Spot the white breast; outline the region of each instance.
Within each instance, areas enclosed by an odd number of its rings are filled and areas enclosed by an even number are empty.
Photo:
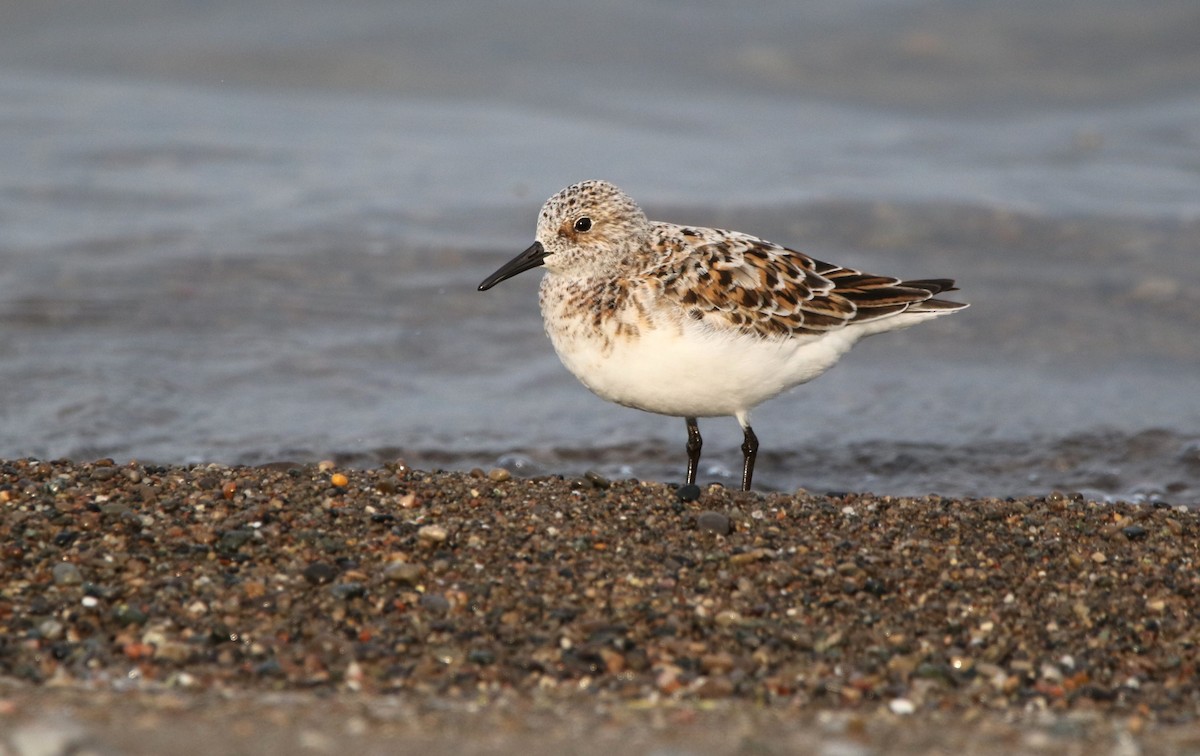
[[[858,334],[852,329],[843,329],[832,334],[771,341],[749,336],[720,333],[699,326],[642,328],[636,337],[589,338],[584,329],[562,326],[547,320],[547,331],[562,362],[588,388],[602,398],[631,407],[666,415],[702,417],[741,414],[790,388],[815,378],[835,363],[857,340]]]

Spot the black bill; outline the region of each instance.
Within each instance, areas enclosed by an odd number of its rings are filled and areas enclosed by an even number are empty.
[[[481,283],[478,288],[479,291],[486,291],[498,283],[525,271],[542,265],[547,254],[540,242],[534,242],[529,248],[505,264]]]

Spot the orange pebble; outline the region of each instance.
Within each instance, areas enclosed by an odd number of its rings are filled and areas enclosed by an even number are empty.
[[[340,473],[335,473],[331,476],[330,480],[333,485],[340,488],[348,485],[349,481],[348,477],[344,474]]]

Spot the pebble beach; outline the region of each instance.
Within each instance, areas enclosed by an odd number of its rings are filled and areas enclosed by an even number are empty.
[[[437,753],[603,753],[618,745],[642,753],[945,752],[1062,752],[1066,746],[1122,752],[1200,749],[1200,688],[1196,681],[1200,584],[1197,510],[1179,504],[1094,502],[1068,491],[1041,497],[967,500],[841,492],[748,493],[588,476],[521,479],[502,469],[450,473],[413,469],[401,461],[368,470],[309,464],[159,466],[101,460],[90,463],[20,459],[0,464],[0,754],[104,753],[385,753],[409,746]]]

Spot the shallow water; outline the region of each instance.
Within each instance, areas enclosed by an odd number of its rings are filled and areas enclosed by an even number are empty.
[[[365,465],[400,455],[415,463],[459,467],[504,463],[522,470],[680,479],[684,423],[608,405],[587,393],[558,363],[540,329],[533,272],[480,295],[477,281],[529,243],[540,202],[563,185],[587,176],[613,179],[660,219],[737,228],[878,273],[957,277],[970,311],[860,345],[832,372],[757,412],[761,488],[872,489],[885,492],[1007,495],[1061,488],[1195,503],[1200,491],[1200,11],[1188,2],[1010,4],[865,0],[739,12],[700,2],[606,4],[565,15],[550,3],[526,2],[495,13],[457,4],[106,4],[103,14],[63,3],[6,4],[0,53],[0,455],[238,462],[332,457]],[[733,420],[705,420],[704,479],[732,482],[741,438]]]

